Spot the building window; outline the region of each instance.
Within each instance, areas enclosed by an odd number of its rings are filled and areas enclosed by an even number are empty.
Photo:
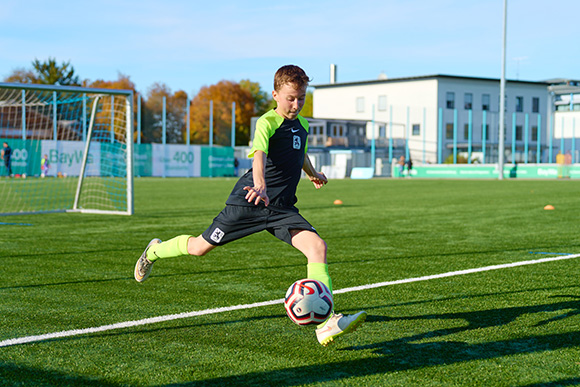
[[[324,127],[322,126],[311,126],[310,129],[311,134],[314,135],[322,135]]]
[[[484,129],[483,124],[482,127],[482,133],[484,132],[485,136],[485,139],[486,141],[489,140],[489,124],[486,124]],[[484,137],[483,134],[482,134],[482,138]]]
[[[386,126],[384,125],[379,125],[379,138],[386,138]]]
[[[522,96],[517,96],[516,98],[516,102],[515,111],[518,112],[523,112],[524,106],[524,100]]]
[[[380,95],[378,98],[378,110],[381,111],[386,111],[387,109],[387,96],[385,95]]]
[[[471,110],[473,105],[473,94],[471,93],[465,93],[464,96],[464,106],[465,110]]]
[[[536,126],[532,126],[531,131],[531,140],[533,141],[537,141],[538,137],[538,127]]]
[[[356,112],[359,113],[365,112],[364,111],[365,100],[364,97],[357,97],[356,100]]]
[[[464,139],[467,140],[469,139],[469,124],[465,124],[464,127]]]
[[[453,92],[447,92],[446,95],[446,107],[449,109],[454,109],[455,107],[455,93]]]
[[[490,109],[490,95],[488,94],[483,94],[482,97],[482,110],[487,111],[491,110]]]
[[[448,139],[449,140],[454,138],[454,136],[453,123],[447,123],[446,126],[446,139]]]
[[[533,97],[532,100],[532,112],[535,113],[539,113],[539,97]]]
[[[413,124],[412,127],[412,135],[415,136],[419,136],[420,134],[420,124]]]
[[[522,141],[523,139],[523,127],[520,125],[516,125],[515,131],[515,135],[516,141]]]
[[[335,137],[343,137],[344,135],[344,130],[342,125],[333,125],[332,130],[332,136]]]

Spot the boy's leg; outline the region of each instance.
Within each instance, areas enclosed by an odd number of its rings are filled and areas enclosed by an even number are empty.
[[[326,260],[326,255],[327,249],[326,244],[318,234],[314,232],[306,230],[291,230],[292,240],[292,245],[302,252],[308,258],[307,274],[308,278],[316,279],[324,283],[328,287],[332,295],[332,281],[329,275]],[[316,332],[317,338],[321,345],[326,346],[334,341],[335,338],[354,331],[364,322],[367,316],[366,312],[362,311],[352,315],[332,314],[330,318],[325,322],[317,327]]]
[[[253,207],[235,206],[226,205],[202,235],[195,237],[188,235],[182,235],[164,242],[158,239],[152,240],[137,262],[135,269],[135,279],[139,282],[143,282],[148,276],[151,271],[153,263],[160,259],[177,257],[186,255],[203,256],[214,248],[263,230],[266,228],[267,214],[261,209]]]
[[[156,238],[151,241],[139,259],[136,264],[134,273],[135,279],[139,282],[145,281],[151,272],[153,264],[157,259],[166,258],[172,258],[187,255],[201,256],[212,250],[215,246],[211,245],[200,236],[196,238],[189,235],[182,235],[164,242]]]

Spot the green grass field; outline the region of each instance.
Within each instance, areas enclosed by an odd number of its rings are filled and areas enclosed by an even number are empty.
[[[385,286],[334,295],[337,312],[352,313],[364,309],[370,317],[358,331],[325,348],[318,344],[312,328],[296,326],[287,318],[281,304],[196,316],[0,347],[0,386],[202,386],[206,385],[301,386],[564,386],[580,383],[580,310],[579,257],[561,260]],[[157,263],[149,280],[141,285],[133,279],[134,263],[152,237],[167,239],[183,233],[200,234],[222,207],[235,179],[154,179],[135,179],[135,215],[130,217],[77,214],[55,214],[0,217],[0,342],[30,336],[95,327],[182,313],[280,299],[292,282],[306,276],[305,260],[301,254],[265,232],[222,247],[201,258],[184,257]],[[299,209],[328,243],[330,272],[335,290],[364,285],[580,253],[579,216],[580,181],[447,181],[443,180],[336,180],[317,192],[306,180],[299,185]],[[335,199],[342,199],[343,206],[332,205]],[[552,203],[554,211],[542,209]]]

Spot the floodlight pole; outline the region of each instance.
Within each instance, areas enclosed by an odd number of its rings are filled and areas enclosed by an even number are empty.
[[[506,81],[505,77],[506,63],[506,46],[507,24],[507,0],[504,0],[503,36],[502,53],[502,67],[500,85],[499,128],[498,151],[498,179],[503,180],[504,155],[505,119],[505,91]]]

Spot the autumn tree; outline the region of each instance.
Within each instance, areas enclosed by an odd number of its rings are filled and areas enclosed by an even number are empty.
[[[270,110],[271,101],[273,100],[269,94],[261,89],[259,82],[252,82],[249,80],[242,80],[238,83],[242,89],[249,91],[253,98],[255,102],[254,108],[254,112],[255,116],[260,116]]]
[[[137,130],[137,122],[136,118],[138,112],[136,111],[137,103],[138,98],[143,98],[137,93],[135,84],[131,81],[129,76],[119,73],[118,75],[118,79],[113,81],[97,80],[92,82],[84,85],[90,88],[112,89],[123,90],[132,90],[134,94],[133,95],[133,123],[134,131],[133,137],[136,142],[138,134]],[[143,138],[143,134],[141,134],[142,140]]]
[[[255,114],[255,100],[250,91],[235,82],[223,80],[217,84],[203,87],[192,101],[191,110],[191,143],[207,144],[209,140],[209,131],[210,101],[213,101],[213,121],[214,145],[231,145],[232,102],[235,102],[236,145],[247,145],[250,138],[251,119]]]
[[[144,107],[143,118],[143,130],[144,136],[148,142],[162,142],[163,118],[163,97],[165,97],[166,105],[166,143],[183,143],[185,136],[185,121],[187,105],[187,94],[183,91],[178,91],[173,94],[171,90],[167,85],[160,83],[155,83],[149,89]]]
[[[302,109],[300,114],[304,117],[312,117],[313,113],[313,95],[312,91],[307,91],[306,96],[305,103]]]
[[[13,72],[8,76],[4,78],[4,82],[15,83],[22,83],[31,84],[38,83],[36,76],[33,71],[22,68],[18,68],[13,70]]]

